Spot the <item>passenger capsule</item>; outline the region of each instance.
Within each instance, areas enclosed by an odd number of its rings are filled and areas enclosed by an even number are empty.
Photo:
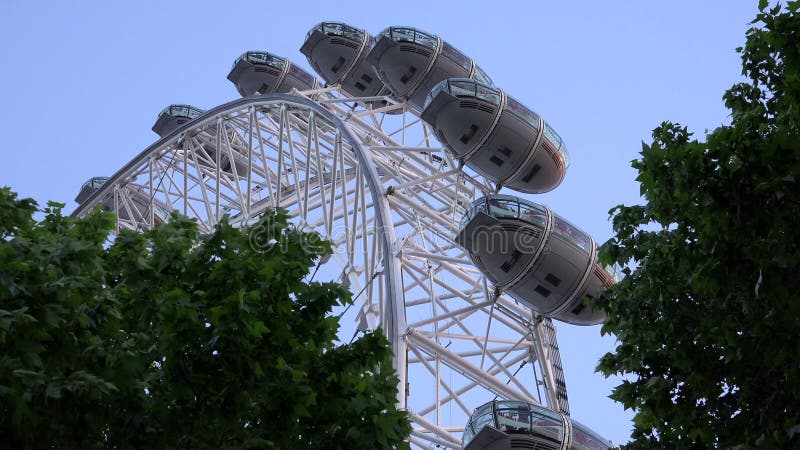
[[[107,212],[115,212],[121,221],[131,221],[131,213],[140,214],[143,218],[147,218],[149,213],[149,206],[154,203],[155,207],[153,217],[156,224],[165,222],[170,215],[166,207],[158,202],[150,200],[149,196],[143,192],[125,188],[124,193],[119,199],[115,200],[114,195],[110,194],[104,197],[100,204],[101,209]],[[80,204],[84,203],[109,180],[109,177],[93,177],[84,183],[75,199],[76,203]],[[116,206],[117,202],[119,205],[118,209]]]
[[[365,30],[358,29],[344,23],[336,22],[322,22],[314,27],[308,34],[300,50],[307,58],[310,64],[328,85],[339,84],[345,93],[353,97],[370,97],[390,95],[390,91],[377,76],[375,69],[370,63],[366,61],[366,57],[374,45],[375,39]],[[376,100],[368,102],[374,109],[387,104],[386,100]]]
[[[319,82],[315,77],[285,58],[261,51],[248,51],[235,60],[232,68],[227,77],[236,87],[241,96],[245,97],[258,94],[263,95],[274,93],[289,93],[294,89],[304,91],[319,88]]]
[[[205,111],[190,105],[180,104],[174,104],[167,107],[159,113],[156,122],[151,129],[162,138],[185,123],[195,119],[205,113]]]
[[[460,78],[443,80],[429,92],[421,118],[432,127],[438,138],[455,157],[480,174],[500,185],[525,193],[542,193],[552,190],[560,184],[564,177],[570,161],[567,149],[559,135],[537,114],[501,90],[490,85],[470,79]]]
[[[225,145],[231,145],[231,152],[223,151],[218,156],[214,146],[216,141],[212,140],[195,146],[202,150],[203,157],[198,158],[198,163],[207,167],[214,167],[219,156],[220,169],[224,172],[232,174],[234,169],[230,161],[230,154],[237,155],[246,154],[247,145],[239,134],[235,132],[230,128],[226,126],[227,136],[220,141]],[[205,111],[190,105],[178,104],[173,104],[162,110],[152,128],[162,138],[184,124],[197,118],[205,113]],[[246,160],[244,156],[236,161],[236,175],[245,176],[247,168]],[[217,125],[211,125],[210,128],[214,129]]]
[[[446,78],[463,77],[472,78],[491,85],[491,79],[468,57],[439,37],[410,27],[390,27],[380,33],[377,42],[366,58],[377,70],[378,76],[391,90],[396,98],[405,99],[415,108],[419,110],[423,108],[426,94],[438,83]]]
[[[596,262],[596,245],[591,237],[544,206],[508,195],[492,195],[475,200],[466,210],[456,240],[469,254],[474,263],[496,286],[516,299],[527,304],[536,312],[566,322],[578,325],[592,325],[604,321],[604,313],[585,305],[584,297],[592,298],[615,283],[615,278]]]
[[[519,401],[495,400],[476,408],[465,427],[462,436],[462,447],[466,450],[525,448],[538,449],[552,449],[565,448],[568,443],[571,450],[606,450],[611,448],[611,443],[587,427],[566,415],[541,406]]]

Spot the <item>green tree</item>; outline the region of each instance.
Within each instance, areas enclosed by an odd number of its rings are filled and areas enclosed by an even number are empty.
[[[62,216],[59,205],[50,204],[42,221],[32,219],[38,208],[32,200],[20,200],[7,188],[0,190],[0,436],[4,444],[17,448],[400,448],[411,429],[406,414],[396,408],[396,382],[387,341],[379,332],[367,334],[347,346],[334,346],[339,322],[328,314],[333,306],[353,302],[348,291],[336,283],[304,282],[312,266],[332,249],[319,236],[290,227],[284,210],[268,214],[246,233],[222,221],[210,235],[200,235],[193,220],[174,214],[166,224],[145,233],[123,232],[107,243],[114,218],[97,210],[81,220]]]
[[[633,161],[646,205],[616,207],[612,211],[615,236],[602,247],[602,260],[627,265],[626,276],[600,303],[609,316],[602,332],[615,334],[620,342],[615,350],[602,358],[597,369],[606,375],[619,374],[625,378],[610,397],[635,410],[633,440],[625,448],[799,448],[800,444],[800,298],[797,287],[800,280],[800,32],[799,2],[771,8],[763,0],[741,52],[746,81],[735,85],[722,97],[731,114],[731,123],[707,133],[704,140],[696,140],[686,128],[667,121],[653,131],[653,143],[643,146],[640,159]]]

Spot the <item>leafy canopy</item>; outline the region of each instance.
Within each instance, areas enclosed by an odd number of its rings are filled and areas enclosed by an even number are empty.
[[[0,190],[0,437],[13,448],[379,448],[404,447],[410,427],[406,414],[396,408],[396,383],[388,343],[380,333],[368,333],[349,345],[334,347],[339,322],[328,314],[333,306],[353,302],[348,291],[338,284],[303,281],[316,260],[331,252],[330,244],[290,226],[282,209],[266,215],[247,233],[222,221],[211,235],[201,236],[192,220],[174,214],[166,224],[144,233],[122,232],[108,246],[107,241],[114,217],[96,210],[82,220],[63,216],[58,204],[50,204],[40,222],[32,218],[38,206],[5,188]]]
[[[797,287],[800,276],[800,18],[798,1],[770,8],[763,0],[741,52],[745,82],[734,85],[723,97],[731,115],[731,124],[716,128],[699,141],[682,125],[666,122],[653,131],[653,142],[642,147],[641,158],[633,162],[646,204],[612,209],[615,236],[602,247],[603,262],[627,265],[626,278],[600,302],[610,316],[602,331],[618,336],[618,348],[603,357],[597,369],[606,375],[621,374],[625,379],[610,396],[636,412],[630,448],[797,448],[800,444],[800,338],[800,298]]]

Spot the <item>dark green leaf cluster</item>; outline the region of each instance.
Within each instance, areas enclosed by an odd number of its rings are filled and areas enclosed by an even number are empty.
[[[42,222],[33,221],[36,203],[19,199],[7,188],[0,191],[0,434],[13,448],[401,448],[411,428],[405,413],[396,409],[397,378],[392,368],[390,347],[381,333],[369,333],[347,346],[334,347],[339,322],[328,314],[335,305],[352,303],[349,292],[339,284],[303,281],[318,259],[332,252],[329,244],[288,224],[285,210],[268,213],[253,227],[243,232],[223,220],[212,234],[201,237],[193,220],[174,214],[166,224],[146,233],[123,232],[109,245],[107,241],[114,218],[97,210],[80,220],[61,216],[58,204],[47,208]]]
[[[646,204],[642,206],[619,206],[613,210],[615,237],[602,246],[602,261],[627,265],[626,278],[598,302],[610,315],[602,331],[619,337],[618,348],[603,357],[598,368],[604,375],[623,374],[625,379],[610,396],[635,412],[632,448],[800,448],[800,350],[800,295],[796,292],[800,274],[800,44],[800,2],[790,2],[785,8],[762,6],[742,50],[743,73],[749,81],[735,85],[723,96],[733,121],[710,132],[704,141],[695,139],[685,127],[666,122],[653,131],[653,143],[643,146],[640,159],[633,162]]]

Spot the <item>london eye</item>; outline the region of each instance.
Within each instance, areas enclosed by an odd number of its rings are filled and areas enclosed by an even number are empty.
[[[592,238],[547,207],[508,193],[536,194],[556,189],[566,175],[570,160],[565,142],[541,116],[497,87],[475,61],[436,35],[410,27],[389,27],[376,35],[341,22],[323,22],[312,28],[298,46],[321,80],[287,58],[261,50],[246,51],[234,61],[228,77],[242,97],[206,110],[183,104],[170,104],[157,116],[152,129],[159,138],[112,175],[89,179],[80,190],[74,215],[82,216],[96,206],[117,213],[117,229],[146,230],[168,219],[172,210],[195,218],[201,230],[209,232],[223,216],[245,228],[271,207],[286,208],[299,228],[316,231],[333,243],[334,255],[320,264],[331,278],[350,287],[357,302],[352,308],[336,312],[348,334],[381,328],[391,343],[399,381],[397,402],[413,420],[412,444],[418,447],[480,448],[505,438],[510,449],[524,441],[541,448],[581,449],[608,448],[608,442],[570,418],[569,402],[554,320],[583,325],[599,324],[604,317],[583,302],[614,283],[615,272],[596,263],[596,245]]]

